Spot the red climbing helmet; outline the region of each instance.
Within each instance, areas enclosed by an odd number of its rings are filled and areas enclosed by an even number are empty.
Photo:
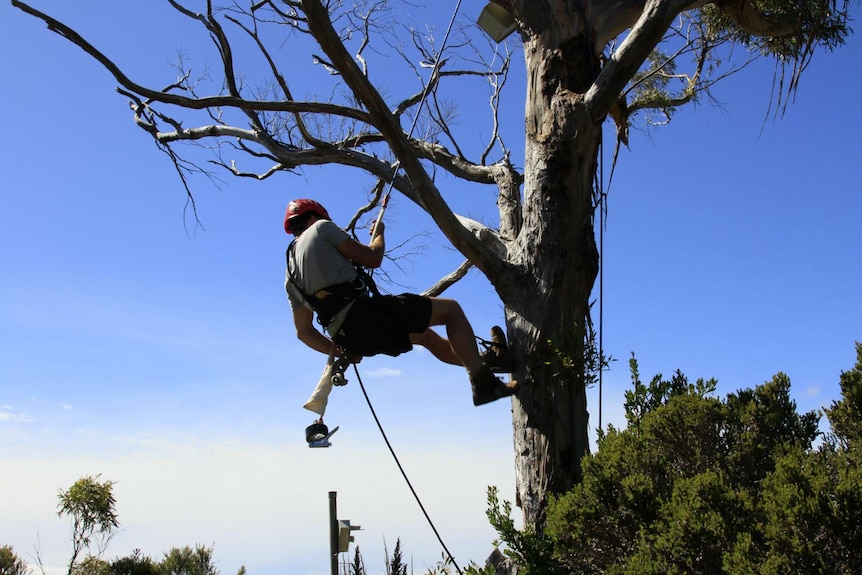
[[[284,222],[284,228],[286,233],[290,234],[294,233],[290,225],[291,220],[306,213],[313,212],[326,219],[331,219],[327,211],[321,204],[314,200],[310,199],[297,199],[290,202],[287,207]]]

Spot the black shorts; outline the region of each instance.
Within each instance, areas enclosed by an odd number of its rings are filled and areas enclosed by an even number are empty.
[[[332,339],[353,355],[372,356],[380,353],[395,356],[411,350],[412,346],[409,337],[411,333],[421,333],[428,329],[431,317],[432,305],[430,298],[414,294],[402,294],[360,298],[353,303],[339,331]]]

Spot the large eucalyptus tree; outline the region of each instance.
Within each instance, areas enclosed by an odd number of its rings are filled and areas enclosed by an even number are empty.
[[[476,27],[462,27],[445,47],[435,38],[403,24],[404,3],[387,0],[167,0],[180,16],[196,20],[211,36],[219,65],[206,84],[185,71],[155,87],[141,85],[118,64],[66,25],[18,0],[11,4],[45,22],[108,69],[131,104],[134,121],[171,157],[188,192],[187,174],[196,167],[177,144],[189,141],[212,144],[214,163],[234,175],[261,179],[295,172],[303,166],[337,164],[365,173],[370,181],[388,184],[422,208],[467,262],[487,277],[502,301],[521,388],[512,405],[517,498],[528,523],[543,526],[546,495],[566,491],[580,479],[579,459],[589,450],[585,381],[594,365],[588,358],[589,300],[599,265],[594,231],[602,197],[597,171],[604,124],[615,126],[616,142],[626,143],[629,125],[640,112],[641,121],[664,120],[676,109],[707,94],[713,83],[758,57],[774,58],[780,107],[816,51],[840,46],[847,33],[849,0],[726,0],[713,2],[677,0],[493,0],[513,17],[516,33],[497,47]],[[455,213],[436,178],[440,173],[495,190],[500,221],[491,228]],[[456,86],[462,100],[474,94],[491,102],[486,146],[467,147],[443,95],[449,86]],[[514,61],[524,62],[526,82],[524,117],[503,117],[495,107]],[[374,73],[384,50],[397,57],[410,81],[380,86]],[[499,128],[523,121],[523,168],[517,168]],[[255,47],[257,76],[239,64],[236,45]],[[326,75],[296,74],[290,62],[312,58]],[[488,91],[464,88],[466,81],[482,83]],[[438,10],[451,11],[454,4],[433,0]],[[524,58],[512,58],[519,38]],[[417,132],[408,128],[418,117]],[[368,197],[356,195],[357,206]]]

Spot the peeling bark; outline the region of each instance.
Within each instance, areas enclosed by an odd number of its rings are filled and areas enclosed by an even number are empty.
[[[588,420],[583,373],[565,368],[563,358],[555,356],[554,348],[572,358],[582,357],[584,329],[589,297],[598,271],[598,259],[592,224],[593,177],[597,164],[601,122],[592,121],[582,96],[599,72],[586,34],[569,37],[559,29],[524,42],[528,75],[523,223],[517,242],[518,250],[509,257],[532,280],[503,291],[511,340],[521,370],[516,374],[524,383],[513,405],[513,421],[517,498],[526,520],[540,528],[544,525],[547,494],[565,492],[580,480],[580,458],[588,452]],[[568,14],[569,19],[578,19],[578,14]],[[547,13],[538,20],[548,22]]]

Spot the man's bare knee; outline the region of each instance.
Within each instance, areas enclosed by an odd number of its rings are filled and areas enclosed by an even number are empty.
[[[460,320],[466,317],[460,305],[456,300],[440,298],[432,298],[432,310],[431,325],[451,324],[451,322]]]
[[[428,348],[428,343],[429,339],[433,337],[433,335],[438,335],[434,332],[430,328],[425,331],[420,333],[410,333],[409,336],[411,343],[421,345]]]

